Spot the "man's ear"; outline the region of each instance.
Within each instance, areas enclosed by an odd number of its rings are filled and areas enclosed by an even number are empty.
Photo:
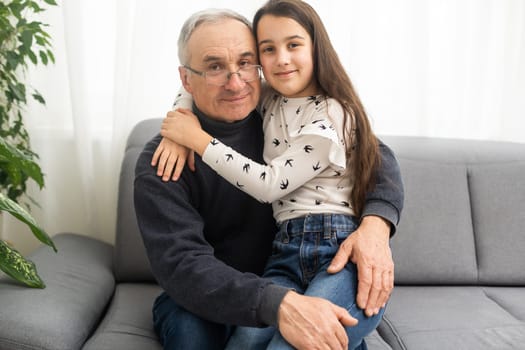
[[[187,92],[191,94],[192,92],[191,83],[190,85],[189,76],[187,69],[182,66],[179,66],[178,71],[179,69],[179,75],[183,86]]]

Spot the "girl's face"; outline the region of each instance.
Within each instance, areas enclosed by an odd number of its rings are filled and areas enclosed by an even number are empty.
[[[315,95],[319,93],[319,89],[313,71],[314,67],[313,60],[313,46],[311,38],[307,31],[296,21],[287,17],[278,17],[271,15],[264,15],[260,20],[257,27],[258,47],[260,62],[263,67],[264,77],[273,88],[286,97],[303,97]]]

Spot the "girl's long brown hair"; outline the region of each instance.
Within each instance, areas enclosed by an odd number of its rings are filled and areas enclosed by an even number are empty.
[[[264,15],[273,15],[277,17],[285,17],[293,19],[303,27],[309,34],[313,43],[313,58],[315,79],[325,95],[339,101],[345,113],[344,128],[346,143],[347,165],[351,170],[354,181],[350,199],[356,216],[360,216],[364,206],[367,192],[373,190],[376,180],[375,174],[381,160],[379,152],[378,141],[373,133],[363,106],[335,50],[332,45],[326,30],[319,16],[311,6],[300,0],[270,0],[256,12],[253,22],[253,29],[256,39],[258,23]],[[349,135],[346,129],[347,122],[352,122],[352,131]]]

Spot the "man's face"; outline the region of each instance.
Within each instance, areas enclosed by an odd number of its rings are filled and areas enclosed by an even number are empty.
[[[245,24],[233,19],[228,19],[216,24],[202,24],[195,29],[188,42],[187,48],[189,60],[185,65],[202,72],[217,69],[225,69],[230,72],[237,72],[239,68],[248,64],[258,64],[257,59],[255,41],[251,32]],[[206,115],[211,118],[227,122],[232,122],[244,119],[257,105],[260,95],[260,78],[250,82],[243,81],[238,74],[232,74],[225,86],[218,86],[207,84],[205,77],[196,74],[181,66],[179,70],[182,82],[187,91],[192,94],[196,106]]]

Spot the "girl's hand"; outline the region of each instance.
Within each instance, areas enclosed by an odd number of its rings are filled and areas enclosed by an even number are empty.
[[[195,115],[190,111],[186,109],[177,109],[168,113],[161,126],[161,135],[166,138],[168,138],[178,144],[189,148],[193,148],[191,142],[193,141],[195,136],[201,129],[200,123]]]
[[[194,152],[183,146],[181,146],[166,138],[163,138],[153,155],[151,163],[152,166],[158,166],[157,171],[157,175],[162,178],[162,180],[166,182],[170,180],[170,176],[173,181],[178,180],[187,160],[189,168],[193,171],[195,171],[194,162]]]
[[[202,130],[198,118],[190,111],[186,109],[178,109],[168,113],[162,124],[160,133],[163,137],[168,138],[178,144],[186,147],[197,152],[201,156],[212,139],[211,135]]]

